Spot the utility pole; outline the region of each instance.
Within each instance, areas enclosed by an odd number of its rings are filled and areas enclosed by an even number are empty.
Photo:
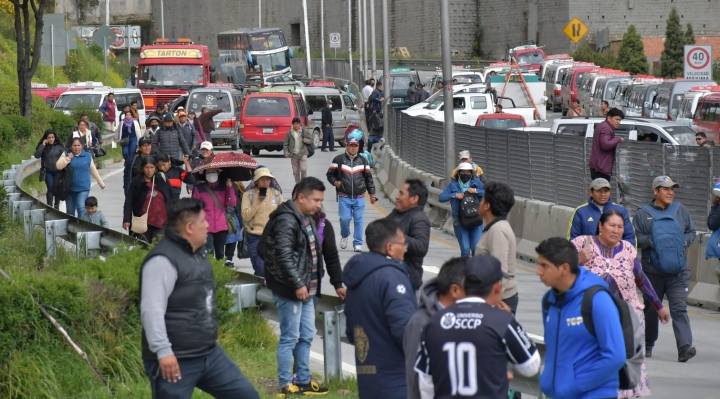
[[[309,37],[308,19],[307,8],[307,0],[302,1],[303,6],[304,18],[305,42],[305,48],[307,64],[307,69],[308,77],[312,79],[311,60],[310,50]]]
[[[258,28],[261,28],[262,26],[262,9],[261,11],[262,4],[262,0],[258,0]]]
[[[441,28],[441,37],[442,71],[444,103],[444,127],[446,154],[446,166],[447,176],[450,176],[455,162],[455,141],[454,118],[454,112],[452,94],[453,93],[452,82],[450,36],[449,7],[449,0],[440,0]]]
[[[321,60],[322,66],[322,79],[325,79],[326,75],[325,51],[324,40],[325,35],[324,28],[324,0],[320,0],[320,8],[321,30],[321,56],[322,62]]]
[[[375,0],[370,0],[370,25],[371,46],[372,74],[372,78],[377,79],[377,71],[376,48],[375,20],[374,2]]]
[[[357,0],[357,36],[358,40],[357,41],[358,47],[357,47],[359,54],[359,68],[362,70],[363,61],[364,57],[362,53],[363,44],[362,43],[362,34],[361,17],[362,13],[361,6],[361,0]],[[362,82],[356,82],[359,84]],[[364,75],[363,78],[364,80]]]
[[[110,0],[106,0],[105,20],[105,24],[108,25],[110,24],[110,17],[109,6]]]
[[[349,81],[352,82],[353,72],[353,67],[352,69],[353,64],[352,45],[352,28],[351,30],[352,23],[352,19],[351,10],[352,0],[348,0],[348,42],[349,56],[349,60],[350,72]]]
[[[367,29],[367,0],[362,0],[363,2],[363,49],[364,58],[363,73],[363,78],[367,80],[368,70],[368,62],[367,58],[368,54],[367,47],[368,38]]]
[[[389,29],[387,0],[381,0],[382,26],[383,70],[383,87],[387,105],[390,102],[386,100],[390,97],[388,95],[390,92],[390,72],[389,63],[390,59],[389,42]]]
[[[164,0],[160,0],[161,10],[161,37],[163,38],[167,37],[165,36],[164,23]]]

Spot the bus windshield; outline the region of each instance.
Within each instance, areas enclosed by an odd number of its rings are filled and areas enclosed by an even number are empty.
[[[281,71],[290,67],[290,59],[287,51],[283,51],[279,53],[258,55],[253,54],[253,67],[258,73],[260,70],[261,65],[264,73]]]
[[[90,106],[94,108],[99,106],[102,98],[102,94],[68,94],[60,96],[60,97],[55,105],[54,109],[61,110],[70,110],[75,107],[80,106]]]
[[[145,86],[195,86],[204,84],[203,65],[152,65],[142,67],[140,73],[140,80],[143,81]]]
[[[281,32],[268,32],[266,33],[258,33],[249,35],[249,43],[251,51],[264,51],[281,48],[285,46],[284,38],[281,34]]]

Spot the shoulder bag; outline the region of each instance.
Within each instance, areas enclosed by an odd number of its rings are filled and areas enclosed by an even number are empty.
[[[153,198],[154,188],[154,182],[155,178],[153,175],[152,186],[150,196],[146,213],[138,217],[133,214],[131,220],[131,231],[137,234],[144,234],[148,229],[147,218],[148,220],[149,209]]]
[[[210,195],[213,199],[215,203],[222,212],[223,210],[226,219],[228,230],[228,234],[231,235],[236,233],[238,228],[232,215],[232,214],[228,213],[227,209],[224,209],[222,205],[215,194],[213,188],[206,184],[206,187]]]

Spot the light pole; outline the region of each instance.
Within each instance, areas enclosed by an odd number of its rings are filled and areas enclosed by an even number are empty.
[[[444,100],[444,127],[446,154],[446,166],[447,176],[450,176],[455,162],[455,141],[453,101],[452,96],[453,91],[452,84],[450,37],[449,6],[449,0],[440,0],[441,27],[441,41],[443,90]]]
[[[359,53],[359,66],[361,70],[362,68],[364,55],[362,53],[362,34],[361,17],[362,13],[361,6],[361,0],[357,0],[357,38],[358,38],[357,42],[358,46],[357,48]]]
[[[370,25],[371,46],[372,74],[372,78],[377,79],[377,71],[376,48],[375,20],[374,2],[375,0],[370,0]]]
[[[302,4],[303,4],[304,19],[305,41],[305,48],[307,64],[307,69],[308,77],[312,79],[311,60],[310,50],[309,37],[308,19],[307,8],[307,0],[303,0]]]
[[[367,54],[368,56],[367,48],[367,44],[368,40],[367,35],[367,0],[362,0],[363,2],[363,48],[364,59],[363,72],[363,78],[367,80],[368,67]]]
[[[353,62],[352,64],[353,59],[352,50],[352,35],[351,37],[352,31],[351,27],[352,25],[352,19],[351,10],[352,0],[348,0],[348,40],[349,60],[350,72],[349,81],[352,82],[353,68],[352,70]]]
[[[105,24],[108,25],[110,24],[110,17],[109,6],[110,0],[106,0]]]
[[[262,0],[258,0],[258,28],[261,28],[262,26],[262,9],[261,11],[262,4]]]
[[[382,26],[383,70],[383,82],[385,98],[387,99],[390,88],[389,62],[390,58],[389,43],[389,30],[388,13],[387,0],[381,0]]]
[[[320,8],[321,30],[321,47],[322,79],[325,79],[326,73],[325,60],[324,31],[324,0],[320,0]]]
[[[161,37],[164,38],[165,38],[164,22],[164,1],[162,0],[160,1],[161,9]]]

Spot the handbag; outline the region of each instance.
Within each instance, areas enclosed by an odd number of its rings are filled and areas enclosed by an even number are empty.
[[[97,158],[102,157],[106,155],[107,154],[105,149],[101,147],[97,146],[93,147],[91,147],[90,150],[96,159]]]
[[[128,145],[130,140],[129,141],[129,137],[123,137],[125,138],[121,138],[118,142],[117,140],[117,144],[121,146],[122,147],[124,147]]]
[[[133,214],[131,220],[131,231],[137,234],[144,234],[148,229],[147,218],[148,220],[149,209],[153,198],[155,177],[153,176],[152,186],[150,196],[150,198],[148,202],[148,206],[145,214],[138,217]]]
[[[46,173],[47,172],[45,168],[41,168],[40,172],[39,173],[39,182],[43,182],[45,181]],[[52,187],[48,187],[48,191],[52,191]]]
[[[248,243],[247,234],[248,234],[246,230],[244,229],[242,233],[242,239],[239,243],[238,241],[237,253],[237,257],[240,259],[246,259],[251,257],[250,254]]]
[[[313,143],[309,144],[307,144],[308,155],[307,156],[308,158],[312,157],[315,153],[315,148]]]
[[[225,209],[225,216],[227,224],[228,230],[228,235],[236,234],[238,227],[235,223],[235,221],[231,214],[229,214]],[[215,203],[219,207],[217,208],[223,210],[223,207],[215,194],[213,189],[208,185],[206,183],[206,187],[208,190]]]

